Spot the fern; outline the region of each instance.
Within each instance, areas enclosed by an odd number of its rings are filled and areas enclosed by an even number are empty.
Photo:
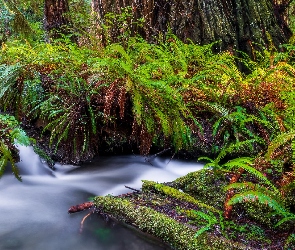
[[[2,176],[8,163],[11,165],[13,173],[18,180],[21,181],[21,176],[20,178],[19,170],[15,164],[18,157],[16,156],[17,150],[15,147],[15,143],[18,143],[22,145],[26,145],[26,146],[30,144],[30,139],[26,135],[24,131],[20,127],[19,129],[19,124],[15,118],[11,116],[7,115],[0,115],[0,138],[1,136],[0,145],[0,177]]]
[[[285,133],[282,133],[275,138],[269,145],[267,151],[265,155],[266,159],[270,161],[274,152],[279,148],[282,146],[284,146],[287,142],[291,142],[291,146],[293,143],[294,145],[295,131],[293,130],[290,131]],[[295,154],[293,150],[292,155],[292,159],[294,162],[295,156]]]
[[[206,168],[211,167],[216,170],[219,169],[226,169],[226,166],[222,165],[220,162],[227,156],[231,154],[235,154],[241,151],[245,151],[247,149],[253,150],[253,144],[258,140],[254,139],[250,139],[252,140],[249,140],[233,143],[226,147],[222,148],[217,156],[213,159],[212,159],[208,157],[200,157],[199,156],[198,161],[206,160],[204,161],[209,161],[208,163],[203,166]],[[244,159],[248,159],[246,158],[241,158]],[[250,159],[252,158],[247,158]]]
[[[244,192],[236,194],[228,201],[227,205],[229,206],[234,205],[238,203],[251,202],[258,202],[260,203],[268,206],[280,214],[285,214],[287,211],[283,206],[279,204],[279,202],[267,195],[261,192],[252,190],[249,190]]]
[[[1,140],[0,143],[0,177],[3,175],[5,168],[9,162],[11,164],[12,170],[15,177],[20,181],[21,181],[21,177],[20,176],[18,167],[15,164],[15,162],[11,152],[7,145],[5,145]]]
[[[275,228],[287,222],[295,220],[295,215],[287,210],[284,206],[279,191],[274,192],[269,190],[262,186],[258,184],[254,184],[250,182],[245,183],[235,183],[228,185],[225,189],[226,191],[232,189],[238,189],[242,192],[240,192],[227,201],[228,206],[234,205],[238,203],[249,202],[258,202],[268,206],[276,212],[272,214],[278,215],[283,218],[278,221],[275,225]]]
[[[281,215],[285,216],[279,221],[279,222],[275,224],[275,227],[278,227],[283,224],[287,222],[294,221],[295,221],[295,214],[286,212],[278,214]]]
[[[252,190],[253,191],[257,191],[263,193],[268,196],[274,199],[275,199],[281,204],[283,203],[283,199],[280,194],[278,190],[274,192],[273,190],[269,190],[269,189],[260,184],[255,184],[251,182],[245,182],[241,183],[233,183],[224,187],[224,191],[228,191],[232,189],[236,189],[239,190],[239,193],[243,193],[243,192]]]
[[[222,148],[216,158],[215,161],[219,162],[228,155],[236,153],[235,154],[240,152],[245,151],[248,149],[249,149],[251,153],[254,149],[254,143],[260,142],[262,144],[265,142],[262,140],[254,139],[250,139],[248,140],[235,142],[230,144],[226,147]]]
[[[245,170],[256,177],[257,178],[261,181],[268,185],[268,186],[272,188],[272,189],[275,193],[279,193],[279,191],[264,175],[253,167],[251,166],[253,162],[253,159],[248,157],[240,157],[242,158],[238,158],[231,160],[221,166],[224,168],[231,170],[235,168],[240,168]]]
[[[10,65],[9,65],[4,64],[0,65],[0,102],[1,102],[4,109],[6,109],[10,104],[10,106],[15,104],[15,100],[14,99],[16,95],[16,91],[14,89],[14,85],[16,84],[16,80],[17,80],[21,73],[22,68],[20,64]],[[13,106],[12,109],[16,108]]]
[[[209,211],[208,214],[205,213],[201,211],[197,211],[193,210],[191,211],[197,216],[205,220],[207,224],[196,232],[195,236],[196,238],[200,235],[206,231],[207,231],[211,229],[213,225],[218,224],[218,221],[213,213]]]
[[[10,66],[11,65],[0,65],[0,81],[1,87],[0,94],[0,98],[4,97],[3,96],[6,92],[8,90],[14,85],[16,80],[19,76],[19,72],[21,68],[22,67],[18,64]]]

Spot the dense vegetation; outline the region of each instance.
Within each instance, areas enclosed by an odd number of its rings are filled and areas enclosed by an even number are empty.
[[[240,51],[226,51],[216,54],[211,51],[217,43],[202,46],[189,42],[183,42],[168,31],[165,41],[160,36],[153,45],[130,31],[130,23],[140,26],[144,20],[133,21],[129,8],[124,9],[121,15],[107,14],[105,23],[98,28],[89,6],[73,1],[73,11],[69,13],[72,22],[70,35],[62,35],[57,39],[46,42],[47,34],[41,27],[41,14],[38,6],[1,7],[0,38],[1,43],[0,66],[0,134],[0,176],[10,161],[16,177],[20,179],[15,165],[17,151],[14,145],[15,139],[20,143],[29,144],[29,140],[18,126],[19,122],[47,151],[51,157],[66,162],[78,163],[89,159],[101,152],[119,152],[129,149],[148,155],[150,151],[169,149],[173,153],[185,154],[193,157],[206,156],[199,159],[208,161],[207,166],[219,181],[228,178],[223,187],[223,195],[218,204],[222,220],[237,219],[237,213],[244,213],[238,203],[245,203],[246,216],[253,217],[253,211],[262,216],[255,218],[266,228],[280,228],[285,234],[286,246],[292,245],[295,233],[294,223],[295,215],[295,169],[295,81],[294,38],[287,44],[275,47],[270,36],[268,46],[259,46],[248,55]],[[197,212],[195,217],[202,217],[207,224],[197,235],[210,230],[218,224],[216,218],[208,212]],[[192,187],[188,182],[183,188]],[[193,195],[195,190],[189,190]]]

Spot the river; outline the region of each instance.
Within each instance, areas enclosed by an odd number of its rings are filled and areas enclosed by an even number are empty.
[[[129,192],[125,185],[138,189],[141,187],[141,180],[151,180],[161,182],[171,181],[189,172],[199,170],[202,166],[197,163],[157,157],[148,161],[145,157],[134,155],[106,157],[100,157],[80,167],[69,165],[56,164],[56,170],[52,171],[34,152],[31,147],[19,146],[21,161],[18,165],[22,176],[22,182],[17,181],[8,167],[0,181],[0,249],[35,250],[79,250],[83,249],[92,250],[162,250],[167,248],[159,242],[122,225],[104,221],[96,213],[86,218],[82,229],[80,224],[82,219],[89,211],[73,214],[66,213],[70,207],[84,202],[97,195],[105,195],[109,194],[116,195]]]

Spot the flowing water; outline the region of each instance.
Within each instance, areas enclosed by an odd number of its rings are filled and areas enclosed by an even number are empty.
[[[20,151],[21,161],[18,165],[21,171],[22,183],[16,180],[8,167],[4,175],[0,180],[0,249],[41,250],[78,250],[83,249],[92,250],[128,250],[155,250],[168,249],[162,243],[125,226],[104,221],[98,215],[93,214],[86,219],[81,230],[80,224],[82,219],[89,211],[73,214],[66,213],[69,207],[88,201],[93,196],[110,194],[115,195],[130,192],[124,185],[139,189],[143,179],[165,182],[170,181],[189,172],[200,169],[201,165],[191,162],[187,162],[162,158],[155,158],[149,161],[140,156],[125,156],[101,157],[80,167],[76,167],[69,165],[56,165],[56,171],[50,170],[33,151],[31,147],[19,147]]]

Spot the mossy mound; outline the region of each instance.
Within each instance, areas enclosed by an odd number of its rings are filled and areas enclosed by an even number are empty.
[[[184,192],[207,204],[218,208],[222,210],[224,205],[225,199],[225,191],[223,190],[226,185],[228,185],[228,181],[223,173],[214,172],[208,169],[202,169],[202,170],[190,173],[184,176],[177,179],[173,182],[173,188],[180,189]]]

